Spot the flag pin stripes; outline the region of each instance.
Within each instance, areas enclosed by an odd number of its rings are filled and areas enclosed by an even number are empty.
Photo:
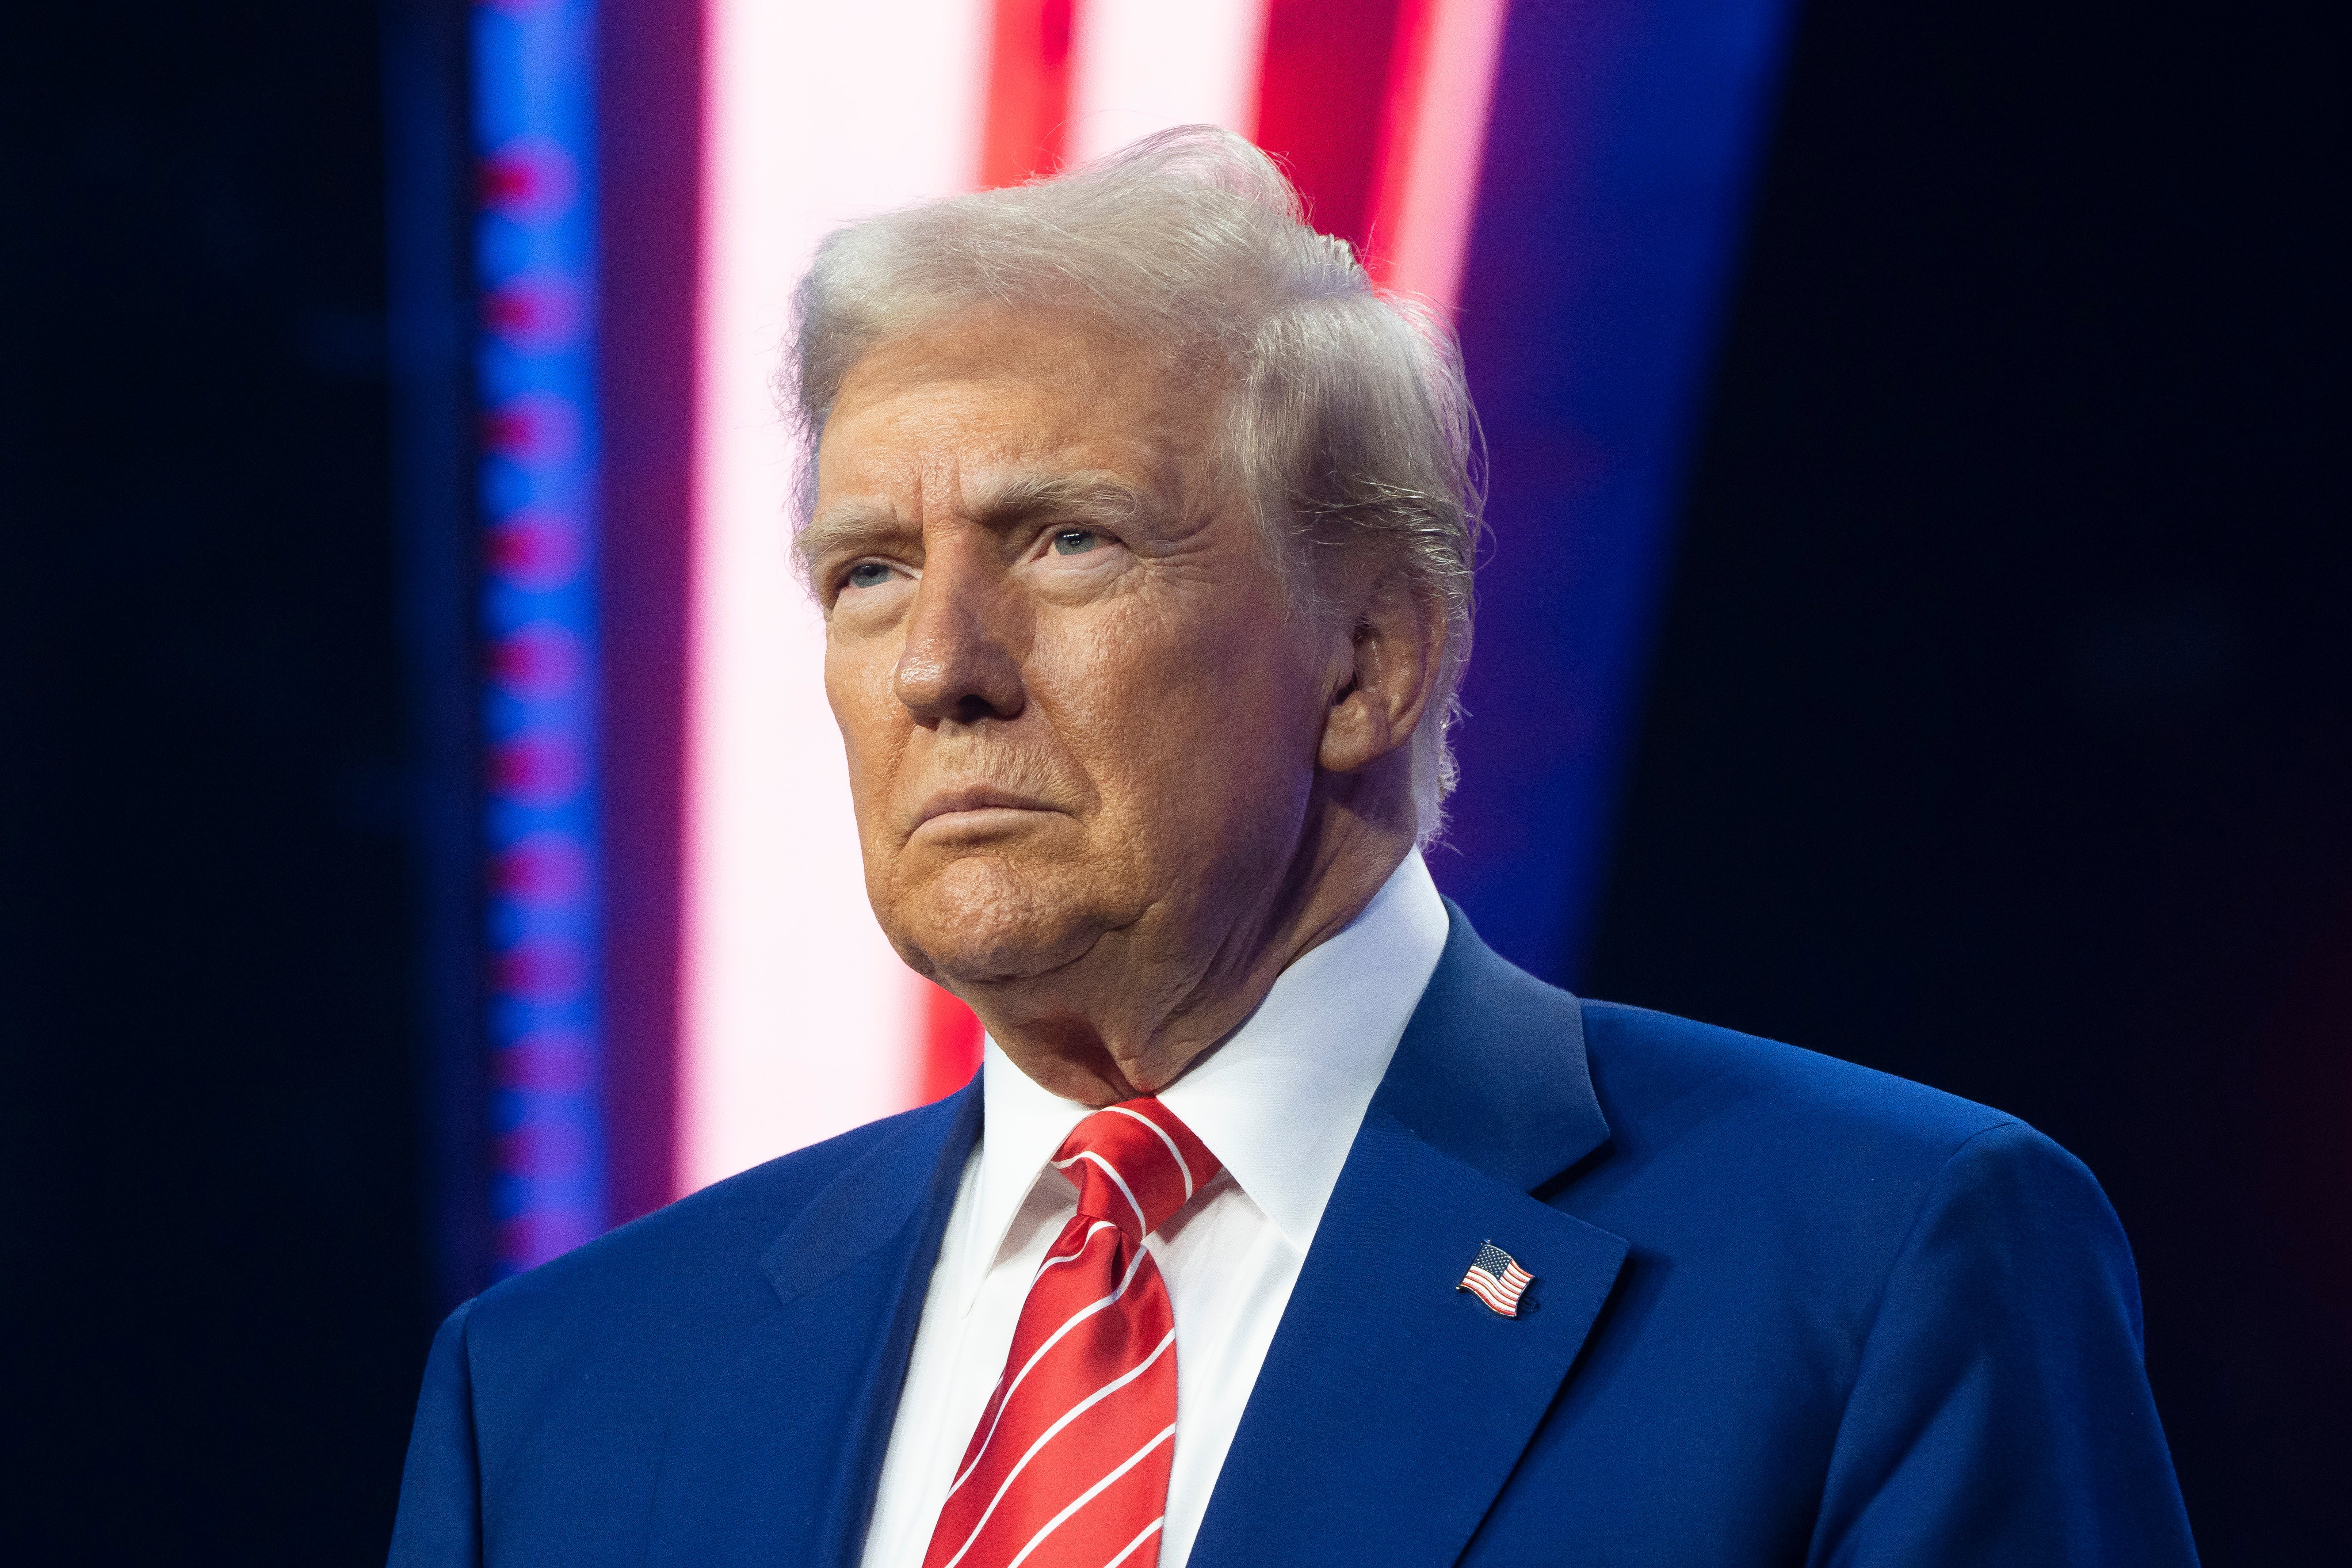
[[[1511,1255],[1486,1240],[1456,1289],[1474,1294],[1494,1312],[1506,1317],[1517,1318],[1521,1295],[1535,1278],[1517,1264]]]

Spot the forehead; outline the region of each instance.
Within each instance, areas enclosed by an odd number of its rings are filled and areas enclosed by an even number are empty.
[[[1198,404],[1180,397],[1162,357],[1134,339],[1076,319],[986,310],[971,312],[886,342],[864,356],[843,380],[817,452],[820,505],[846,492],[887,493],[947,485],[956,490],[981,470],[1004,466],[1110,470],[1156,489],[1181,476],[1199,456],[1203,419]]]

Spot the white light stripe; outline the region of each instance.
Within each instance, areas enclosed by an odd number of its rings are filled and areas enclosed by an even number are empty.
[[[1073,1315],[1039,1346],[1009,1385],[1005,1387],[985,1436],[946,1496],[952,1498],[971,1474],[984,1456],[1014,1392],[1049,1350],[1083,1321],[1120,1300],[1150,1254],[1139,1247],[1137,1255],[1113,1291]],[[1100,1222],[1087,1232],[1089,1241],[1100,1228],[1118,1228],[1108,1222]]]
[[[771,391],[795,284],[818,237],[841,221],[971,186],[984,107],[991,5],[984,0],[712,0],[704,9],[703,141],[681,858],[676,1190],[680,1193],[912,1104],[919,1077],[922,986],[887,943],[868,909],[840,740],[822,688],[823,625],[789,570],[787,506],[798,459]],[[888,61],[888,91],[859,62]]]
[[[1113,1106],[1107,1109],[1141,1123],[1152,1131],[1168,1149],[1183,1177],[1186,1201],[1190,1199],[1195,1190],[1193,1177],[1179,1146],[1169,1133],[1154,1121],[1123,1106]]]
[[[1248,136],[1255,124],[1267,3],[1262,0],[1084,0],[1076,9],[1072,52],[1067,149],[1072,162],[1085,162],[1123,146],[1142,135],[1178,124],[1210,122]]]
[[[1153,1521],[1132,1541],[1113,1558],[1105,1564],[1103,1568],[1118,1568],[1142,1545],[1145,1541],[1162,1529],[1165,1520],[1164,1516]]]
[[[1088,1161],[1098,1166],[1110,1176],[1138,1217],[1142,1232],[1148,1235],[1152,1227],[1150,1220],[1118,1171],[1107,1160],[1091,1151],[1084,1151],[1066,1161],[1055,1162],[1055,1169],[1062,1169],[1081,1160]]]
[[[1011,1470],[965,1542],[942,1568],[954,1568],[968,1552],[1020,1474],[1051,1439],[1089,1408],[1140,1376],[1175,1342],[1175,1333],[1172,1329],[1143,1362],[1082,1400],[1039,1436]]]
[[[1007,1564],[1005,1568],[1016,1568],[1033,1553],[1040,1544],[1064,1522],[1137,1465],[1155,1449],[1172,1436],[1176,1425],[1171,1423],[1137,1452],[1074,1500],[1044,1526]]]

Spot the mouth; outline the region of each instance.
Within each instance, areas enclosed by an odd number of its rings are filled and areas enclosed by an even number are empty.
[[[927,829],[953,834],[987,831],[1016,826],[1021,816],[1052,812],[1055,808],[1039,799],[992,785],[969,785],[938,792],[925,801],[915,816],[910,834]]]

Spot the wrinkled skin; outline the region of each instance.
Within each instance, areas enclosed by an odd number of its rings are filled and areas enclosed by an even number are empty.
[[[819,447],[817,509],[800,544],[827,619],[826,690],[845,739],[870,900],[905,961],[969,1002],[1014,1062],[1049,1090],[1097,1106],[1163,1089],[1248,1016],[1285,966],[1357,915],[1413,844],[1408,740],[1431,696],[1444,634],[1442,614],[1362,561],[1327,568],[1313,610],[1300,607],[1253,522],[1217,496],[1204,457],[1210,391],[1132,342],[1067,320],[985,310],[957,317],[874,350],[845,378]]]

